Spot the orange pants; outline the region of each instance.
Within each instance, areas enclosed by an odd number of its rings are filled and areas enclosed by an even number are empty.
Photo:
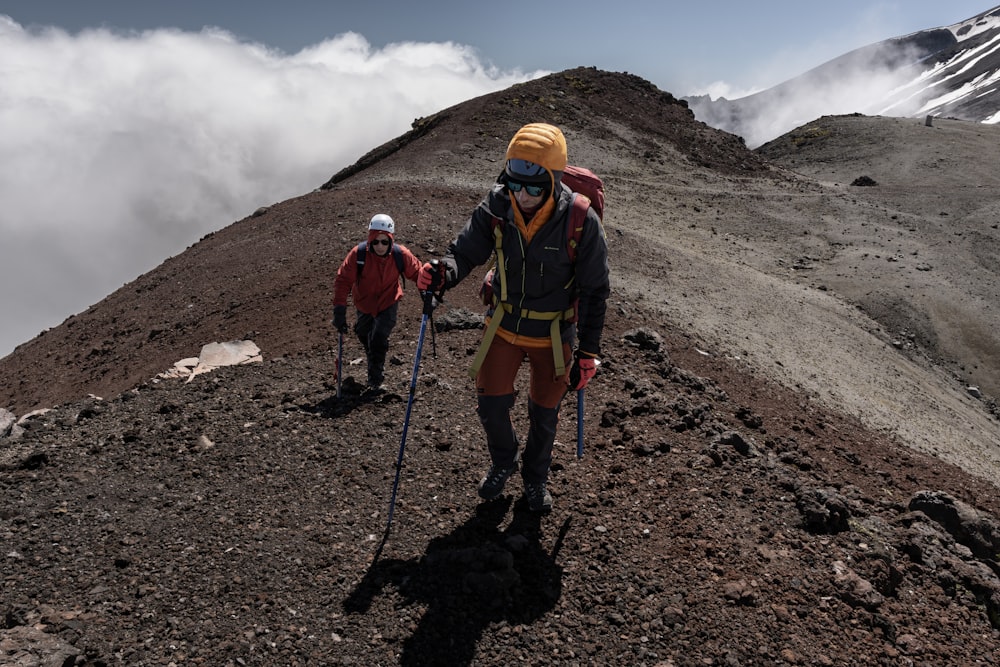
[[[539,406],[547,408],[556,408],[567,391],[568,373],[558,377],[555,374],[555,365],[551,346],[536,348],[515,345],[496,335],[493,340],[476,378],[477,394],[481,396],[500,396],[514,393],[514,382],[524,359],[528,358],[530,371],[529,398]],[[572,361],[570,346],[564,342],[563,349],[564,360]]]

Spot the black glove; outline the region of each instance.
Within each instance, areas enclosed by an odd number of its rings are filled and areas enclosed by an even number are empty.
[[[445,265],[436,259],[423,265],[416,281],[418,289],[423,292],[439,292],[443,288],[445,280]]]
[[[346,306],[334,306],[333,325],[338,332],[342,334],[348,332],[348,327],[346,319]]]

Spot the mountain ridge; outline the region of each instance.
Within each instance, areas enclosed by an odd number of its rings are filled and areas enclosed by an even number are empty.
[[[532,112],[522,108],[521,96],[529,93],[531,108],[550,112],[551,100],[562,99],[567,103],[556,114],[556,121],[577,117],[580,100],[599,104],[579,125],[567,124],[567,132],[613,138],[615,132],[637,132],[603,121],[621,112],[616,96],[600,89],[602,82],[610,82],[635,95],[635,109],[652,101],[659,106],[646,117],[630,117],[640,131],[652,131],[652,140],[625,138],[622,144],[664,160],[660,152],[683,155],[682,161],[721,172],[769,172],[762,161],[744,148],[739,139],[693,122],[686,105],[637,77],[580,68],[463,103],[437,114],[448,119],[448,129],[429,134],[413,131],[378,148],[340,172],[315,191],[292,199],[308,213],[332,217],[331,230],[317,230],[304,223],[289,228],[290,233],[313,237],[304,246],[321,245],[322,234],[336,234],[345,243],[342,219],[358,207],[340,198],[343,188],[330,187],[350,172],[351,185],[369,197],[375,191],[373,208],[398,209],[395,194],[386,198],[384,186],[369,182],[371,166],[377,166],[378,180],[394,183],[402,179],[412,182],[402,186],[399,200],[412,196],[435,170],[414,168],[409,162],[397,168],[399,146],[416,142],[452,161],[437,182],[444,189],[455,186],[479,193],[499,174],[497,151],[502,155],[509,137]],[[0,360],[0,401],[21,412],[89,393],[118,392],[154,375],[186,350],[177,347],[176,327],[197,331],[200,338],[216,335],[211,324],[199,324],[188,312],[196,309],[179,294],[161,295],[165,283],[194,281],[204,260],[209,276],[218,275],[220,292],[242,290],[265,266],[246,271],[243,265],[227,266],[210,245],[249,251],[247,237],[261,243],[280,245],[287,241],[269,233],[268,224],[289,202],[280,202],[201,239],[198,243],[110,295],[107,299],[18,347],[13,354]],[[180,317],[138,327],[134,313],[141,309],[128,303],[135,293],[165,304],[165,310]],[[129,359],[135,370],[122,377],[123,367],[107,369],[103,362],[104,351],[115,341],[105,336],[109,330],[126,345],[144,352]],[[307,266],[289,272],[280,265],[299,261],[287,255],[274,261],[288,291],[304,289],[302,275],[310,275],[321,288],[333,278]],[[241,322],[228,337],[241,337],[262,326],[254,317],[243,318],[241,310],[213,294],[212,314]],[[321,299],[311,299],[306,328],[310,346],[324,342],[320,331],[328,314]],[[285,340],[277,330],[263,335],[273,354],[286,354],[304,350],[302,340]],[[576,142],[573,159],[582,164],[594,164],[600,140]],[[400,234],[403,242],[434,248],[447,240],[413,237],[407,225]],[[36,367],[45,380],[32,382],[14,370],[19,365]],[[410,201],[405,214],[412,221],[427,220],[427,213]],[[333,206],[342,207],[331,215],[329,199],[322,196],[325,188],[333,193]],[[487,121],[495,127],[487,131],[476,128]],[[329,255],[320,256],[332,265],[337,259]],[[303,221],[302,213],[294,213],[296,224]],[[453,214],[461,215],[469,206],[465,204]],[[284,309],[271,304],[275,315]],[[88,330],[83,335],[73,335],[83,327]],[[254,293],[250,288],[240,302]]]

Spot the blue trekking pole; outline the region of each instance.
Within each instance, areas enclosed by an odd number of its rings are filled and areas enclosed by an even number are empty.
[[[396,469],[388,513],[388,517],[385,534],[388,535],[391,526],[401,471],[407,433],[415,392],[425,334],[428,322],[435,306],[435,295],[432,290],[428,290],[423,293],[424,306],[413,367],[402,433],[396,465]],[[437,259],[430,263],[437,266]]]
[[[577,459],[582,459],[584,450],[584,388],[580,388],[577,392]],[[600,361],[595,359],[595,367],[600,365]]]
[[[342,392],[342,367],[343,345],[343,333],[338,332],[338,350],[336,366],[337,380],[337,398],[340,399]]]
[[[583,455],[584,447],[584,389],[582,388],[577,391],[577,459],[582,459]]]

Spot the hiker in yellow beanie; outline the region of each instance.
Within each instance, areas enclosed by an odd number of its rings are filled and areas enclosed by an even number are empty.
[[[604,201],[600,181],[592,173],[568,165],[566,139],[558,127],[544,123],[531,123],[519,129],[508,144],[504,169],[438,264],[425,263],[416,283],[421,290],[451,289],[495,254],[496,264],[484,286],[488,322],[470,373],[476,381],[478,414],[486,434],[491,466],[478,485],[478,495],[486,501],[500,497],[507,481],[520,468],[528,509],[537,512],[550,512],[553,503],[548,484],[560,404],[568,389],[581,390],[595,373],[610,286],[606,241],[599,213]],[[509,414],[515,403],[514,382],[523,360],[529,360],[530,378],[527,406],[529,425],[523,452]],[[596,185],[589,198],[581,193],[588,184]],[[574,187],[565,182],[572,174]],[[584,171],[589,179],[577,178]]]

